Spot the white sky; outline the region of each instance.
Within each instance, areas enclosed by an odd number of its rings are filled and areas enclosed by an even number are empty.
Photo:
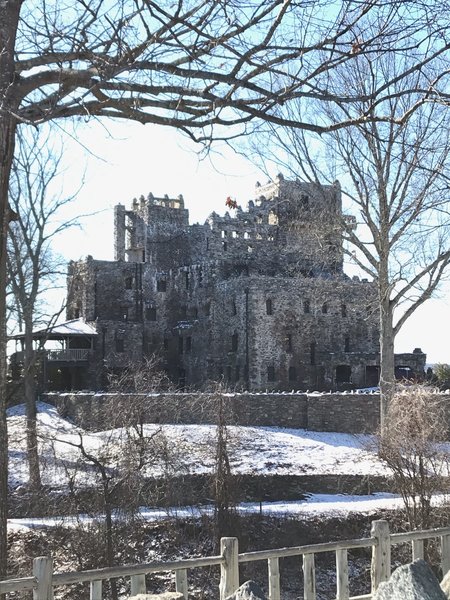
[[[69,259],[78,259],[89,254],[98,259],[113,260],[113,207],[120,202],[129,207],[133,198],[153,192],[155,196],[175,197],[182,193],[192,222],[203,222],[212,211],[224,214],[226,196],[235,197],[239,204],[243,205],[254,196],[254,185],[258,179],[263,184],[267,178],[254,166],[225,147],[217,149],[202,161],[198,154],[200,149],[177,131],[150,125],[144,126],[134,123],[105,123],[90,122],[78,126],[71,140],[65,137],[65,157],[66,169],[61,187],[63,192],[71,193],[84,180],[76,200],[62,218],[70,218],[73,214],[98,213],[83,220],[83,230],[71,229],[55,241],[55,249]],[[443,362],[450,363],[450,283],[446,283],[438,296],[424,304],[405,325],[396,340],[396,352],[410,352],[417,346],[427,353],[428,363]]]

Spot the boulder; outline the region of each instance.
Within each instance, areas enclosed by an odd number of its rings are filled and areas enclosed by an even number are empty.
[[[389,580],[380,584],[375,594],[373,595],[372,600],[448,600],[442,590],[438,581],[430,568],[424,560],[419,559],[414,562],[400,567],[394,571]]]
[[[450,600],[450,571],[448,571],[444,577],[440,585],[441,585],[441,589],[442,589],[447,600]]]
[[[227,600],[266,600],[266,598],[260,587],[253,581],[249,580],[240,586],[236,592],[225,599]]]

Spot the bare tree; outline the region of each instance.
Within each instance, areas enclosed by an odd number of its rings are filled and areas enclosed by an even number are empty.
[[[331,85],[337,90],[359,89],[363,94],[411,66],[411,73],[401,81],[390,85],[390,97],[374,105],[362,101],[358,108],[345,105],[331,107],[315,106],[317,112],[338,120],[343,114],[350,118],[354,112],[367,112],[368,122],[330,133],[324,140],[292,129],[270,129],[271,149],[263,141],[258,144],[257,153],[270,161],[277,147],[277,164],[281,163],[293,174],[318,183],[330,183],[339,178],[343,185],[344,199],[349,215],[344,215],[338,225],[345,241],[344,251],[349,259],[377,283],[380,322],[380,353],[381,421],[385,417],[389,398],[394,392],[394,340],[404,323],[436,290],[450,261],[450,207],[448,194],[450,154],[450,114],[447,107],[441,104],[425,102],[420,94],[402,95],[403,87],[418,89],[428,84],[429,76],[413,69],[415,57],[394,57],[381,51],[362,57],[334,74]],[[370,117],[379,113],[392,115],[389,123],[374,122]]]
[[[431,389],[418,386],[412,386],[394,394],[390,402],[383,432],[378,439],[378,452],[380,457],[392,471],[395,490],[401,495],[409,525],[413,529],[426,529],[432,526],[432,510],[431,501],[434,494],[443,491],[445,480],[448,475],[449,458],[447,447],[442,443],[448,440],[448,430],[445,407],[441,397]]]
[[[74,199],[75,195],[64,197],[52,194],[50,188],[61,170],[62,148],[56,150],[54,146],[42,141],[40,133],[36,129],[25,136],[21,133],[18,137],[9,193],[9,204],[17,216],[9,225],[8,253],[7,258],[8,285],[12,293],[12,313],[10,323],[13,329],[23,334],[23,386],[27,419],[27,454],[30,489],[38,490],[41,484],[36,431],[36,354],[33,341],[33,329],[38,324],[51,324],[58,315],[50,315],[45,311],[46,306],[41,297],[42,292],[57,287],[65,270],[65,260],[52,252],[51,243],[58,234],[76,224],[77,220],[59,220],[61,209]]]
[[[353,61],[359,53],[368,53],[380,46],[386,51],[408,51],[412,36],[417,35],[413,47],[424,51],[415,67],[425,72],[429,64],[447,51],[445,12],[441,2],[428,5],[422,2],[341,0],[331,8],[324,0],[308,0],[299,4],[293,0],[250,0],[243,5],[236,0],[186,0],[155,2],[151,0],[116,0],[106,3],[101,0],[55,1],[6,0],[0,3],[0,402],[0,578],[6,573],[7,461],[5,404],[5,318],[6,242],[9,214],[7,197],[16,131],[19,126],[72,117],[112,117],[176,127],[197,140],[209,141],[216,137],[228,137],[245,133],[249,123],[258,118],[319,132],[330,131],[353,122],[365,122],[366,113],[338,122],[302,121],[296,115],[294,120],[276,109],[294,98],[314,99],[351,104],[364,99],[372,103],[391,94],[384,81],[369,93],[352,90],[346,97],[338,97],[328,89],[327,77],[337,66]],[[359,37],[359,21],[370,12],[379,25],[377,33]],[[414,7],[414,18],[410,18],[410,5]],[[431,91],[435,95],[440,91],[437,85]],[[401,80],[403,74],[397,73],[394,80]]]

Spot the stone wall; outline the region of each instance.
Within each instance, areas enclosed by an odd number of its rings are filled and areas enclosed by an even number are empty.
[[[351,433],[367,433],[376,431],[379,425],[379,393],[362,394],[345,392],[341,393],[292,393],[244,393],[224,394],[223,399],[229,424],[235,424],[247,426],[265,426],[307,429],[313,431],[329,431]],[[218,396],[212,394],[202,393],[133,394],[52,393],[46,395],[43,399],[57,406],[60,413],[88,430],[98,430],[121,425],[131,418],[143,417],[145,422],[166,423],[201,424],[216,422]],[[438,394],[445,406],[450,429],[450,391]]]

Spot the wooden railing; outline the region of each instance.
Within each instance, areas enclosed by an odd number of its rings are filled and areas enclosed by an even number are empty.
[[[280,583],[279,560],[284,557],[303,556],[303,578],[304,600],[316,600],[315,577],[315,555],[320,553],[335,552],[336,562],[336,600],[370,600],[381,582],[389,579],[391,570],[391,545],[411,543],[411,560],[424,557],[424,540],[433,539],[440,539],[441,553],[441,564],[443,575],[450,569],[450,527],[429,530],[395,534],[390,534],[388,522],[383,520],[372,522],[371,537],[365,538],[251,552],[239,554],[237,538],[221,538],[221,555],[167,562],[158,562],[125,566],[110,567],[79,572],[53,573],[52,559],[48,557],[34,558],[32,576],[0,581],[0,595],[15,592],[33,590],[33,600],[52,600],[54,587],[86,582],[90,583],[90,600],[102,600],[102,581],[122,577],[130,577],[130,585],[131,595],[146,593],[145,576],[150,573],[165,572],[174,572],[176,590],[183,594],[184,600],[188,599],[188,570],[203,567],[220,566],[219,597],[223,600],[239,587],[239,564],[257,561],[267,561],[268,569],[268,587],[270,600],[280,600]],[[348,551],[360,548],[371,548],[371,594],[350,597],[349,588]]]
[[[62,349],[60,350],[46,350],[38,351],[39,355],[45,355],[48,361],[87,361],[89,357],[90,349]],[[24,352],[20,351],[15,353],[14,357],[15,357],[16,362],[23,362],[24,358]]]

